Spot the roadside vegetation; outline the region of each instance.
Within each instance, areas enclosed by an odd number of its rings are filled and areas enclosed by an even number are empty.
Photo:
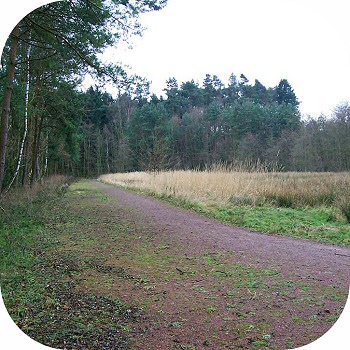
[[[32,188],[26,187],[18,191],[12,191],[1,198],[0,227],[0,283],[2,296],[8,312],[16,324],[28,335],[37,341],[46,345],[59,348],[85,348],[89,343],[89,348],[107,349],[112,344],[120,349],[127,348],[128,344],[123,325],[134,317],[134,312],[128,309],[117,297],[111,298],[75,292],[74,276],[78,275],[80,270],[79,261],[71,259],[69,255],[61,255],[57,253],[60,246],[59,228],[68,223],[72,224],[73,219],[68,206],[67,192],[71,178],[57,176],[35,184]],[[77,226],[81,222],[76,220]]]
[[[203,171],[195,170],[148,172],[139,172],[101,175],[99,179],[104,182],[135,190],[167,200],[174,204],[195,210],[228,224],[249,228],[260,232],[281,234],[310,239],[326,243],[350,246],[350,173],[323,173],[269,172],[261,165],[253,167],[248,171],[242,167],[229,167],[224,164],[218,164]]]

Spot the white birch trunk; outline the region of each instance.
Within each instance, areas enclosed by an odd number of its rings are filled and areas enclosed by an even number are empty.
[[[28,111],[29,99],[30,77],[30,59],[31,45],[29,44],[27,51],[27,74],[26,78],[25,97],[25,119],[24,130],[21,143],[18,160],[16,169],[13,177],[6,191],[6,192],[9,190],[16,179],[18,175],[21,165],[23,157],[23,152],[28,130]],[[30,41],[30,36],[29,39]]]
[[[47,175],[48,163],[48,151],[49,137],[49,133],[47,132],[46,138],[45,153],[45,157],[44,170],[42,176],[43,177]]]

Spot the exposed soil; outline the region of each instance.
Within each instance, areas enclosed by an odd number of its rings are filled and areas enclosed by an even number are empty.
[[[164,203],[100,183],[94,184],[104,190],[108,196],[118,200],[107,205],[114,210],[123,210],[123,215],[135,224],[130,243],[137,261],[137,247],[148,242],[148,249],[139,252],[150,254],[142,264],[131,259],[128,266],[122,266],[132,275],[148,276],[144,286],[135,288],[135,280],[122,278],[114,280],[113,287],[127,304],[145,305],[142,319],[134,330],[134,348],[139,349],[220,349],[291,348],[307,344],[322,335],[334,324],[336,317],[344,306],[350,280],[350,249],[272,235],[261,234],[226,226],[192,212],[172,207]],[[106,265],[113,266],[125,263],[121,256],[112,256]],[[103,292],[103,288],[96,287],[95,292]]]

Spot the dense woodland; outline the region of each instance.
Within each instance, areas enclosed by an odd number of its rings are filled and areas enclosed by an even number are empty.
[[[31,184],[47,175],[60,173],[93,178],[102,173],[146,170],[202,168],[218,162],[262,163],[271,169],[290,171],[350,171],[350,105],[345,103],[338,106],[331,117],[317,116],[306,119],[301,117],[298,100],[289,82],[284,78],[274,87],[267,88],[257,80],[251,83],[244,74],[231,75],[226,86],[216,75],[206,74],[202,82],[189,81],[179,84],[175,77],[169,78],[164,87],[164,97],[149,94],[149,82],[142,78],[126,74],[125,70],[118,64],[103,65],[98,56],[105,48],[142,32],[136,18],[142,12],[161,9],[167,1],[69,0],[46,5],[26,16],[14,29],[6,44],[1,58],[0,93],[2,106],[0,144],[0,189],[5,190],[11,186]],[[97,84],[83,92],[80,87],[82,78],[87,73],[93,75]],[[120,93],[114,98],[102,88],[105,82],[113,83]]]

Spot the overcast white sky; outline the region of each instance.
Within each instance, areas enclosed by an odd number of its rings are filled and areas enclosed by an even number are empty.
[[[114,59],[121,59],[133,67],[134,71],[149,78],[152,82],[152,91],[160,94],[168,77],[175,76],[179,82],[194,79],[201,83],[206,73],[218,75],[225,83],[232,72],[239,76],[243,72],[253,84],[256,77],[266,86],[276,86],[281,78],[286,78],[291,83],[301,103],[302,113],[318,114],[322,112],[329,113],[339,102],[350,100],[349,82],[350,78],[350,58],[349,1],[339,0],[324,1],[314,0],[169,0],[167,7],[159,13],[150,13],[142,16],[142,23],[148,28],[143,37],[134,40],[134,49],[127,53],[115,52]]]
[[[105,57],[114,61],[121,61],[132,67],[132,72],[142,75],[152,81],[151,91],[160,95],[168,78],[174,76],[181,82],[193,79],[201,83],[206,73],[218,75],[225,84],[230,74],[234,73],[238,76],[243,72],[253,84],[255,78],[268,87],[273,87],[283,78],[288,79],[301,103],[301,111],[305,114],[317,115],[323,112],[328,114],[340,101],[350,101],[349,83],[350,79],[350,33],[348,16],[350,7],[348,0],[211,0],[168,0],[168,5],[161,11],[142,15],[141,23],[148,28],[143,37],[133,39],[134,49],[127,51],[120,49],[109,50]],[[25,5],[48,2],[44,0],[11,0],[6,7],[26,12]],[[9,11],[3,11],[3,3],[0,21],[10,21]],[[3,22],[0,29],[7,23]],[[4,35],[1,30],[2,40]]]

